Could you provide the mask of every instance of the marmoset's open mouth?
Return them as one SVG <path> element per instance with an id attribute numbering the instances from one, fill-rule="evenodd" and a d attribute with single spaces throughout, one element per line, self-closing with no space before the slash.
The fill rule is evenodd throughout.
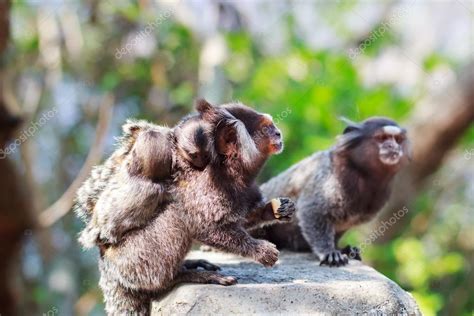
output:
<path id="1" fill-rule="evenodd" d="M 398 164 L 400 160 L 403 155 L 404 154 L 399 151 L 384 151 L 380 153 L 380 158 L 381 162 L 387 165 L 393 165 Z"/>

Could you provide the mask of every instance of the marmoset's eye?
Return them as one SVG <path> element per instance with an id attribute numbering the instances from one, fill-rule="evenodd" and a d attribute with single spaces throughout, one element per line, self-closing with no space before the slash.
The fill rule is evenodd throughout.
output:
<path id="1" fill-rule="evenodd" d="M 404 141 L 405 137 L 402 135 L 399 135 L 395 136 L 395 141 L 399 144 L 400 144 Z"/>
<path id="2" fill-rule="evenodd" d="M 380 134 L 376 136 L 375 135 L 375 139 L 379 142 L 384 142 L 390 138 L 390 136 L 386 134 Z"/>

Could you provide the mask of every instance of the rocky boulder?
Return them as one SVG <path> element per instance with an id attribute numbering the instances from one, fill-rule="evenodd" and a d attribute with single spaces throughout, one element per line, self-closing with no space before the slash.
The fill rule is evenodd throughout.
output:
<path id="1" fill-rule="evenodd" d="M 341 268 L 320 267 L 312 254 L 282 252 L 276 267 L 267 269 L 249 260 L 231 255 L 214 252 L 205 252 L 193 251 L 188 257 L 192 259 L 205 259 L 222 267 L 221 274 L 239 277 L 238 285 L 231 286 L 184 284 L 176 287 L 169 293 L 158 301 L 152 303 L 152 315 L 227 315 L 231 314 L 254 315 L 305 315 L 336 314 L 351 315 L 355 314 L 376 315 L 421 315 L 418 307 L 412 296 L 401 288 L 394 282 L 370 267 L 353 260 L 348 266 Z"/>

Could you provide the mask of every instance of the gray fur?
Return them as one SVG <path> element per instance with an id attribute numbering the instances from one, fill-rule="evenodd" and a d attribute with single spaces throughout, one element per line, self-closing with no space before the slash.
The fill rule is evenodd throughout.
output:
<path id="1" fill-rule="evenodd" d="M 204 140 L 208 137 L 204 126 L 195 119 L 189 119 L 187 123 L 174 129 L 159 126 L 143 121 L 128 121 L 123 127 L 123 136 L 119 139 L 117 148 L 111 156 L 103 165 L 97 167 L 92 171 L 91 176 L 78 191 L 75 208 L 78 215 L 85 220 L 87 227 L 80 233 L 79 242 L 86 248 L 91 248 L 99 244 L 118 243 L 125 233 L 143 226 L 159 213 L 159 206 L 168 201 L 169 197 L 168 191 L 173 172 L 172 167 L 177 155 L 182 155 L 191 166 L 202 168 L 208 163 L 208 142 L 196 143 L 193 137 L 197 130 L 203 131 Z"/>
<path id="2" fill-rule="evenodd" d="M 123 133 L 121 137 L 117 138 L 116 144 L 116 149 L 113 153 L 104 163 L 93 168 L 90 176 L 79 189 L 76 195 L 73 208 L 77 216 L 87 223 L 91 220 L 94 208 L 101 194 L 107 185 L 109 181 L 117 172 L 126 156 L 127 156 L 132 148 L 139 133 L 145 131 L 157 128 L 161 129 L 165 134 L 169 129 L 152 124 L 142 120 L 128 120 L 122 127 Z"/>
<path id="3" fill-rule="evenodd" d="M 338 139 L 337 143 L 332 149 L 314 154 L 293 166 L 288 170 L 273 178 L 260 187 L 265 197 L 276 196 L 287 196 L 296 201 L 297 212 L 295 221 L 286 225 L 277 225 L 268 229 L 266 237 L 280 248 L 287 248 L 298 251 L 311 249 L 323 263 L 337 266 L 346 264 L 349 254 L 360 256 L 349 252 L 356 249 L 350 248 L 348 253 L 337 249 L 337 241 L 351 227 L 371 220 L 384 205 L 390 196 L 392 179 L 400 169 L 407 162 L 406 155 L 400 155 L 401 159 L 396 165 L 383 164 L 380 159 L 381 152 L 380 145 L 373 138 L 385 125 L 398 126 L 395 122 L 382 118 L 371 118 L 359 124 L 352 123 Z M 397 147 L 390 145 L 393 151 L 407 153 L 406 140 Z"/>

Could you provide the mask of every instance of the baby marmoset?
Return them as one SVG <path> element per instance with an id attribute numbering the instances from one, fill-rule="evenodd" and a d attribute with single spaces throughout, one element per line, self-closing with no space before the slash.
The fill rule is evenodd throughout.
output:
<path id="1" fill-rule="evenodd" d="M 123 127 L 123 135 L 118 142 L 118 147 L 107 161 L 102 165 L 95 167 L 90 176 L 78 191 L 75 206 L 76 213 L 86 220 L 87 226 L 81 233 L 79 240 L 85 248 L 91 248 L 98 244 L 114 244 L 120 241 L 124 234 L 129 231 L 144 226 L 159 210 L 161 205 L 169 199 L 169 186 L 172 185 L 173 162 L 178 154 L 194 168 L 201 170 L 205 168 L 210 158 L 210 152 L 207 132 L 204 125 L 196 118 L 186 118 L 186 124 L 181 123 L 172 129 L 155 125 L 144 121 L 128 121 Z"/>
<path id="2" fill-rule="evenodd" d="M 296 220 L 289 224 L 276 225 L 268 229 L 265 236 L 280 248 L 286 248 L 299 251 L 311 249 L 319 258 L 322 264 L 333 266 L 345 265 L 348 261 L 348 256 L 360 260 L 360 254 L 358 248 L 348 246 L 341 250 L 337 248 L 338 241 L 349 228 L 372 219 L 385 204 L 390 196 L 392 180 L 397 173 L 409 160 L 409 152 L 406 131 L 393 121 L 385 118 L 371 118 L 359 124 L 345 120 L 349 124 L 332 149 L 316 153 L 293 166 L 286 171 L 273 178 L 260 187 L 266 197 L 282 195 L 292 198 L 297 205 Z"/>
<path id="3" fill-rule="evenodd" d="M 182 270 L 182 263 L 194 239 L 216 248 L 251 258 L 267 266 L 272 266 L 278 258 L 278 252 L 272 243 L 252 238 L 244 228 L 245 219 L 250 213 L 254 219 L 265 217 L 256 214 L 269 209 L 269 204 L 264 201 L 259 189 L 255 182 L 255 178 L 270 155 L 281 152 L 282 146 L 281 135 L 269 116 L 257 112 L 241 104 L 234 104 L 215 107 L 204 101 L 197 103 L 200 118 L 212 127 L 213 154 L 207 167 L 203 170 L 192 169 L 181 156 L 177 155 L 176 164 L 175 184 L 171 189 L 174 198 L 142 229 L 129 232 L 120 244 L 108 246 L 101 257 L 99 264 L 101 275 L 100 285 L 104 293 L 107 312 L 111 314 L 148 314 L 150 300 L 163 290 L 167 289 L 180 282 L 215 283 L 227 285 L 237 282 L 233 277 L 225 277 L 213 271 Z M 287 210 L 294 210 L 293 203 L 283 203 Z"/>

